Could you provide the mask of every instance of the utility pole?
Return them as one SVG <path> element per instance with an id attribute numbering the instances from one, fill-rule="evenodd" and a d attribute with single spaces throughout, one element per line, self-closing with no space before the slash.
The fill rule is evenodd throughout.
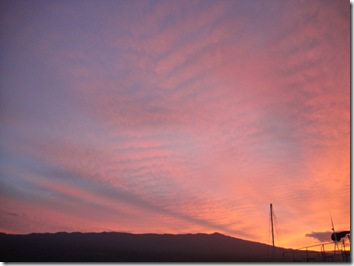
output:
<path id="1" fill-rule="evenodd" d="M 271 202 L 270 207 L 270 213 L 271 225 L 272 241 L 272 247 L 273 245 L 272 251 L 273 261 L 275 261 L 275 250 L 274 235 L 273 217 L 273 207 Z"/>

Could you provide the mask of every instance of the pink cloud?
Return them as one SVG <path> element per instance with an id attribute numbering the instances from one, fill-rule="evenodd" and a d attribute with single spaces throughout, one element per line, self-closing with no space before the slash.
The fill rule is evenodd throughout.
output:
<path id="1" fill-rule="evenodd" d="M 119 6 L 119 16 L 97 13 L 105 25 L 97 36 L 86 31 L 81 35 L 55 29 L 39 36 L 25 52 L 37 51 L 35 66 L 54 66 L 53 82 L 38 84 L 61 84 L 51 90 L 45 86 L 35 93 L 44 92 L 48 103 L 37 106 L 41 119 L 34 115 L 27 121 L 24 111 L 22 119 L 7 119 L 4 125 L 7 143 L 1 142 L 9 157 L 3 164 L 7 176 L 14 176 L 17 181 L 57 195 L 46 203 L 46 195 L 36 198 L 38 206 L 33 201 L 26 204 L 15 197 L 6 198 L 2 216 L 7 219 L 2 228 L 14 231 L 9 224 L 18 218 L 8 213 L 18 207 L 34 225 L 18 224 L 18 230 L 72 230 L 122 230 L 138 232 L 180 232 L 217 231 L 262 242 L 266 241 L 269 202 L 274 202 L 282 232 L 290 238 L 286 244 L 295 247 L 305 235 L 313 231 L 326 231 L 328 205 L 342 227 L 349 226 L 349 136 L 349 55 L 347 31 L 350 23 L 341 16 L 341 4 L 335 8 L 322 2 L 302 3 L 288 1 L 278 9 L 286 8 L 272 19 L 277 11 L 275 2 L 261 14 L 252 12 L 260 9 L 243 1 L 210 3 L 163 3 L 135 2 Z M 61 216 L 69 221 L 60 226 L 57 221 Z M 29 181 L 24 173 L 27 169 L 33 174 Z M 39 218 L 28 214 L 31 207 Z M 50 208 L 54 206 L 60 206 L 57 214 Z M 147 226 L 142 227 L 141 214 Z M 71 199 L 76 203 L 65 207 Z M 74 215 L 80 209 L 83 215 Z M 81 223 L 93 217 L 90 223 Z M 41 212 L 49 213 L 47 218 Z"/>

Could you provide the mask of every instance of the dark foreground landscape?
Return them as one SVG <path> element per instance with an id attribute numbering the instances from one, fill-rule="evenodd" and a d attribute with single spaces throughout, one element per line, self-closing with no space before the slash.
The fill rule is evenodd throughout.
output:
<path id="1" fill-rule="evenodd" d="M 67 233 L 15 235 L 4 234 L 0 233 L 1 261 L 6 262 L 263 262 L 272 261 L 272 247 L 264 244 L 234 238 L 217 233 L 211 234 L 185 234 L 181 235 L 159 234 L 137 234 L 105 232 L 101 233 Z M 311 252 L 307 254 L 303 251 L 298 251 L 275 248 L 276 261 L 306 261 L 306 256 L 319 257 L 319 253 Z"/>

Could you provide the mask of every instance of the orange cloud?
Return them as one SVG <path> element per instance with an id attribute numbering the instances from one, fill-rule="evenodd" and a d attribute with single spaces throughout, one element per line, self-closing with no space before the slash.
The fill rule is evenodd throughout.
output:
<path id="1" fill-rule="evenodd" d="M 315 240 L 306 238 L 306 234 L 329 231 L 328 212 L 332 213 L 339 228 L 347 229 L 349 225 L 350 144 L 349 23 L 349 8 L 342 3 L 284 1 L 254 4 L 248 1 L 226 2 L 147 2 L 105 3 L 94 9 L 90 3 L 73 16 L 78 8 L 75 3 L 65 3 L 56 11 L 56 5 L 47 4 L 42 7 L 48 17 L 40 13 L 37 4 L 32 8 L 39 16 L 35 19 L 25 15 L 24 23 L 7 15 L 2 20 L 9 27 L 4 29 L 16 46 L 4 45 L 4 64 L 8 65 L 3 75 L 5 104 L 2 108 L 2 139 L 1 183 L 10 189 L 2 192 L 2 231 L 16 232 L 68 230 L 72 231 L 107 230 L 170 233 L 211 232 L 215 231 L 260 242 L 267 242 L 269 203 L 273 203 L 277 214 L 279 231 L 285 247 L 298 247 Z M 18 19 L 23 11 L 13 7 L 8 11 Z M 16 57 L 20 43 L 28 43 Z M 15 215 L 22 215 L 23 223 Z"/>

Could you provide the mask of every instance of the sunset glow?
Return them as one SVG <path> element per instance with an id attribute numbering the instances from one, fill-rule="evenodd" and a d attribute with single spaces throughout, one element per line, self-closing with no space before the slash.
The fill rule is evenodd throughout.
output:
<path id="1" fill-rule="evenodd" d="M 276 216 L 277 234 L 276 244 L 290 249 L 331 241 L 331 216 L 336 230 L 350 230 L 350 6 L 348 1 L 302 0 L 226 1 L 83 1 L 1 1 L 0 6 L 1 95 L 0 100 L 0 232 L 22 234 L 34 232 L 92 232 L 111 231 L 141 233 L 220 233 L 243 239 L 270 244 L 269 226 L 270 219 L 269 204 L 273 203 Z"/>

